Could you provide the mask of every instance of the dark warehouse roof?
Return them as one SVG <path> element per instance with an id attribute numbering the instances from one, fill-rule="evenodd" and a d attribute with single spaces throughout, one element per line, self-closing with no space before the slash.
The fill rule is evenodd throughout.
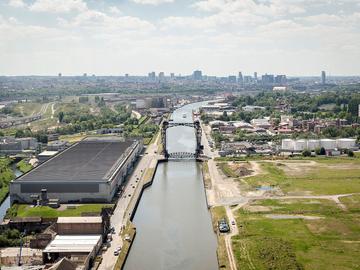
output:
<path id="1" fill-rule="evenodd" d="M 103 139 L 88 139 L 78 143 L 47 161 L 34 169 L 15 180 L 17 182 L 33 182 L 31 181 L 62 182 L 67 181 L 72 182 L 83 181 L 85 182 L 108 181 L 110 177 L 114 167 L 126 157 L 121 155 L 135 142 L 131 140 L 122 141 L 118 139 L 105 140 Z"/>

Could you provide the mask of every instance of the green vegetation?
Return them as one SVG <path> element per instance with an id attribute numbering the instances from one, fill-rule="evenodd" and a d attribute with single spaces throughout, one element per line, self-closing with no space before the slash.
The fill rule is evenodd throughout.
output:
<path id="1" fill-rule="evenodd" d="M 24 159 L 22 160 L 16 164 L 17 168 L 23 173 L 25 173 L 29 171 L 33 168 L 31 164 L 30 164 L 26 161 Z"/>
<path id="2" fill-rule="evenodd" d="M 277 113 L 273 108 L 280 103 L 285 104 L 289 104 L 291 108 L 291 113 L 296 117 L 300 117 L 303 119 L 311 119 L 315 117 L 322 118 L 337 118 L 346 119 L 350 122 L 359 122 L 360 120 L 357 113 L 360 102 L 360 94 L 358 91 L 348 90 L 339 90 L 335 91 L 328 91 L 315 94 L 313 93 L 305 93 L 288 92 L 284 93 L 262 92 L 254 96 L 240 96 L 233 101 L 233 105 L 239 107 L 239 108 L 248 105 L 265 106 L 265 110 L 250 112 L 241 111 L 229 117 L 229 120 L 243 120 L 248 122 L 254 118 L 260 118 L 266 116 L 271 116 L 279 119 L 278 111 Z M 329 111 L 323 112 L 324 108 L 328 108 Z M 351 132 L 350 128 L 347 132 Z M 325 105 L 332 105 L 330 106 L 323 106 Z"/>
<path id="3" fill-rule="evenodd" d="M 7 217 L 37 217 L 50 218 L 63 217 L 80 216 L 84 213 L 100 213 L 102 208 L 109 207 L 113 206 L 110 204 L 86 204 L 77 206 L 73 208 L 61 209 L 55 209 L 45 206 L 34 207 L 27 205 L 18 204 L 14 204 L 11 208 L 8 209 L 7 213 Z"/>
<path id="4" fill-rule="evenodd" d="M 6 197 L 9 191 L 9 184 L 11 180 L 15 177 L 13 172 L 10 167 L 11 161 L 9 158 L 0 158 L 0 202 L 2 202 Z"/>
<path id="5" fill-rule="evenodd" d="M 8 247 L 19 246 L 20 244 L 20 233 L 18 230 L 14 229 L 7 229 L 0 234 L 0 247 Z"/>
<path id="6" fill-rule="evenodd" d="M 356 159 L 343 159 L 339 158 L 333 159 L 323 159 L 316 159 L 316 164 L 314 165 L 304 166 L 304 162 L 296 161 L 287 161 L 274 163 L 266 162 L 260 163 L 262 169 L 264 173 L 243 179 L 252 187 L 255 188 L 261 186 L 279 186 L 285 193 L 294 192 L 302 194 L 308 192 L 315 195 L 323 195 L 342 194 L 360 192 L 360 160 Z M 297 173 L 295 170 L 296 163 L 302 165 Z"/>
<path id="7" fill-rule="evenodd" d="M 344 205 L 345 203 L 346 208 L 351 212 L 358 213 L 360 213 L 360 194 L 358 195 L 354 195 L 345 197 L 341 197 L 340 200 Z"/>
<path id="8" fill-rule="evenodd" d="M 212 185 L 210 173 L 209 172 L 208 161 L 204 161 L 202 164 L 202 172 L 204 184 L 204 187 L 207 189 L 211 189 Z"/>
<path id="9" fill-rule="evenodd" d="M 127 256 L 129 252 L 131 246 L 136 234 L 136 229 L 133 224 L 129 221 L 128 222 L 124 231 L 120 234 L 123 240 L 127 234 L 130 238 L 130 241 L 123 241 L 123 245 L 121 249 L 120 253 L 115 264 L 114 269 L 118 270 L 123 269 L 123 267 L 126 261 Z"/>
<path id="10" fill-rule="evenodd" d="M 217 163 L 217 165 L 221 170 L 227 177 L 237 178 L 238 176 L 228 164 L 229 163 L 222 162 L 221 163 Z"/>
<path id="11" fill-rule="evenodd" d="M 218 221 L 223 218 L 227 218 L 226 212 L 225 208 L 221 206 L 222 207 L 213 207 L 210 209 L 212 220 L 213 228 L 217 235 L 218 244 L 217 251 L 217 255 L 219 267 L 219 269 L 231 269 L 230 266 L 229 259 L 227 254 L 225 240 L 224 235 L 219 233 L 218 230 Z"/>
<path id="12" fill-rule="evenodd" d="M 320 270 L 324 269 L 357 269 L 359 266 L 360 244 L 358 240 L 360 236 L 359 213 L 353 213 L 341 210 L 335 203 L 329 200 L 273 200 L 269 199 L 255 202 L 245 209 L 238 210 L 236 219 L 239 230 L 239 235 L 232 238 L 234 252 L 239 269 L 316 269 Z M 314 219 L 292 218 L 278 218 L 284 215 L 300 215 L 312 216 Z"/>

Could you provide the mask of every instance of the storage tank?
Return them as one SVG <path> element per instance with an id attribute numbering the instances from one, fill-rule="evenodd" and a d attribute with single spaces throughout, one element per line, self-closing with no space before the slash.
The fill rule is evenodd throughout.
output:
<path id="1" fill-rule="evenodd" d="M 293 151 L 294 149 L 294 140 L 290 139 L 284 139 L 282 140 L 282 144 L 281 148 L 282 150 Z"/>
<path id="2" fill-rule="evenodd" d="M 326 149 L 324 150 L 332 150 L 336 148 L 336 140 L 330 139 L 321 139 L 320 142 L 320 146 L 324 148 Z"/>
<path id="3" fill-rule="evenodd" d="M 294 143 L 294 151 L 302 151 L 307 148 L 307 141 L 302 139 L 298 140 L 297 139 Z"/>
<path id="4" fill-rule="evenodd" d="M 343 139 L 339 139 L 335 142 L 337 143 L 337 148 L 342 149 L 351 149 L 355 148 L 356 144 L 356 140 L 355 139 L 347 138 L 341 138 Z"/>
<path id="5" fill-rule="evenodd" d="M 307 145 L 307 149 L 311 150 L 311 151 L 315 150 L 315 149 L 320 147 L 320 142 L 319 140 L 311 139 L 312 140 L 308 140 Z"/>

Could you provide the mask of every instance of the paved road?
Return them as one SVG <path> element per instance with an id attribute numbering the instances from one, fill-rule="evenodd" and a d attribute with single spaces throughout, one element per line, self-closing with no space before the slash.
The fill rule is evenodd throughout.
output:
<path id="1" fill-rule="evenodd" d="M 155 151 L 157 151 L 157 142 L 159 138 L 157 138 L 153 144 L 149 145 L 145 152 L 148 153 L 143 156 L 137 164 L 134 170 L 130 176 L 124 190 L 122 197 L 118 201 L 115 209 L 110 221 L 111 221 L 111 226 L 115 227 L 115 234 L 113 234 L 113 239 L 110 247 L 107 251 L 103 253 L 103 259 L 98 269 L 103 270 L 113 270 L 117 258 L 114 254 L 114 250 L 118 247 L 122 247 L 123 241 L 119 235 L 122 227 L 126 225 L 126 224 L 129 219 L 129 215 L 127 211 L 128 206 L 135 194 L 135 197 L 139 195 L 139 191 L 142 187 L 142 178 L 143 174 L 150 165 L 151 161 L 158 157 Z M 127 216 L 125 218 L 125 212 Z"/>

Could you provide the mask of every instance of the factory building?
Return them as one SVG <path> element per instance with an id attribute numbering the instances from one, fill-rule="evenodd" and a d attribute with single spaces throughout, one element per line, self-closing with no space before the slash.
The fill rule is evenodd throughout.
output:
<path id="1" fill-rule="evenodd" d="M 10 193 L 11 203 L 35 203 L 40 196 L 42 201 L 57 199 L 60 203 L 95 202 L 111 202 L 117 188 L 121 185 L 133 166 L 143 148 L 142 140 L 125 140 L 119 137 L 98 137 L 94 138 L 87 138 L 51 158 L 29 172 L 12 181 L 10 185 Z M 46 194 L 44 197 L 44 190 Z"/>
<path id="2" fill-rule="evenodd" d="M 300 152 L 306 149 L 309 150 L 314 151 L 315 149 L 323 147 L 326 150 L 333 150 L 337 149 L 346 150 L 352 150 L 357 148 L 356 143 L 356 139 L 348 138 L 343 138 L 341 139 L 322 139 L 318 140 L 314 139 L 305 140 L 301 140 L 283 139 L 282 142 L 281 146 L 281 150 L 285 151 L 289 151 Z"/>

